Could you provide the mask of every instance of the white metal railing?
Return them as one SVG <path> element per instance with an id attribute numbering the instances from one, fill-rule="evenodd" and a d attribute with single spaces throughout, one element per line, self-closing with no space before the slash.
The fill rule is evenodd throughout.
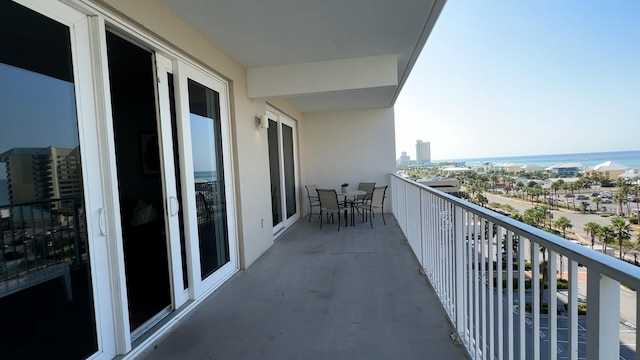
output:
<path id="1" fill-rule="evenodd" d="M 393 174 L 391 180 L 393 213 L 456 329 L 459 337 L 473 359 L 640 359 L 634 347 L 640 340 L 635 329 L 640 302 L 634 289 L 640 288 L 640 268 L 476 205 Z M 548 281 L 548 290 L 541 290 L 541 281 L 530 281 L 541 277 L 540 267 L 534 266 L 525 270 L 525 262 L 538 265 L 546 255 L 546 279 L 566 278 L 567 290 L 557 290 L 555 281 Z M 540 295 L 542 291 L 547 314 L 541 314 Z M 580 303 L 588 305 L 586 315 L 578 315 Z M 512 263 L 512 270 L 502 270 Z M 625 315 L 621 317 L 621 300 Z M 527 278 L 531 285 L 527 289 Z"/>

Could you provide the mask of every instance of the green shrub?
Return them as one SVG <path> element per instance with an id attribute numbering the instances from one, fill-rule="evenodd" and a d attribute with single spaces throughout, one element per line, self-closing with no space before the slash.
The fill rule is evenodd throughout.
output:
<path id="1" fill-rule="evenodd" d="M 530 271 L 532 270 L 532 266 L 531 262 L 525 262 L 525 269 L 526 271 Z"/>
<path id="2" fill-rule="evenodd" d="M 567 289 L 568 289 L 568 280 L 562 279 L 557 279 L 556 284 L 558 290 Z M 543 285 L 544 290 L 545 289 L 548 289 L 548 281 L 545 281 Z M 541 283 L 542 285 L 542 281 L 541 279 Z"/>
<path id="3" fill-rule="evenodd" d="M 519 288 L 519 279 L 514 277 L 513 282 L 513 288 L 514 290 Z M 525 289 L 530 289 L 531 287 L 531 280 L 526 278 L 525 283 Z M 503 279 L 502 281 L 502 285 L 503 289 L 507 289 L 507 279 Z M 494 278 L 493 281 L 494 287 L 497 287 L 497 278 Z"/>
<path id="4" fill-rule="evenodd" d="M 610 217 L 612 215 L 608 213 L 604 213 L 600 215 L 601 217 L 606 218 Z"/>
<path id="5" fill-rule="evenodd" d="M 548 305 L 547 303 L 543 303 L 540 307 L 540 313 L 543 314 L 547 314 L 548 312 Z M 525 305 L 525 308 L 527 312 L 531 312 L 532 311 L 532 307 L 531 303 L 527 302 Z M 561 315 L 562 311 L 561 308 L 557 308 L 556 313 L 557 311 L 557 315 Z M 565 307 L 566 309 L 566 305 L 565 303 Z"/>
<path id="6" fill-rule="evenodd" d="M 587 309 L 587 304 L 585 303 L 578 303 L 578 315 L 586 315 Z M 568 311 L 568 304 L 564 304 L 564 310 L 567 311 Z"/>
<path id="7" fill-rule="evenodd" d="M 629 219 L 629 223 L 633 224 L 638 225 L 639 221 L 637 216 L 631 216 Z"/>

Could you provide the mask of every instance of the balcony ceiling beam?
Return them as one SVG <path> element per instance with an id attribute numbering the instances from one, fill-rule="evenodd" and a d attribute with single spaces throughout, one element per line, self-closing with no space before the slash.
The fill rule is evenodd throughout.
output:
<path id="1" fill-rule="evenodd" d="M 248 96 L 253 99 L 263 99 L 300 96 L 350 90 L 364 90 L 398 86 L 398 55 L 382 55 L 375 56 L 316 62 L 253 68 L 247 69 Z"/>

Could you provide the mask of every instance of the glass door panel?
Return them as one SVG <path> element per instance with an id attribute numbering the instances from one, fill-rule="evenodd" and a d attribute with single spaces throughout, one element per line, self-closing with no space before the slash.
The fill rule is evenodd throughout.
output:
<path id="1" fill-rule="evenodd" d="M 279 144 L 279 129 L 278 124 L 276 121 L 269 119 L 268 135 L 269 157 L 271 189 L 272 218 L 274 231 L 279 231 L 282 226 L 282 215 L 281 176 Z"/>
<path id="2" fill-rule="evenodd" d="M 282 123 L 282 140 L 283 162 L 284 182 L 286 217 L 289 219 L 298 213 L 297 206 L 296 187 L 295 170 L 294 147 L 294 131 L 292 127 Z"/>
<path id="3" fill-rule="evenodd" d="M 296 175 L 297 163 L 296 153 L 297 149 L 296 138 L 296 122 L 283 115 L 277 114 L 273 112 L 268 112 L 269 119 L 268 138 L 272 207 L 273 230 L 274 234 L 294 223 L 299 217 L 298 201 L 296 189 L 298 188 L 298 183 Z"/>
<path id="4" fill-rule="evenodd" d="M 199 83 L 189 79 L 188 84 L 190 134 L 192 147 L 193 171 L 198 233 L 201 279 L 204 279 L 230 261 L 229 238 L 227 220 L 227 211 L 225 191 L 225 183 L 222 144 L 222 131 L 220 117 L 220 98 L 219 93 Z"/>
<path id="5" fill-rule="evenodd" d="M 98 347 L 94 310 L 83 180 L 76 98 L 76 84 L 73 66 L 71 34 L 68 27 L 13 2 L 4 0 L 0 4 L 0 112 L 0 322 L 0 351 L 4 359 L 47 358 L 83 359 L 96 352 Z"/>
<path id="6" fill-rule="evenodd" d="M 159 132 L 153 54 L 111 32 L 107 32 L 107 49 L 116 156 L 118 187 L 126 279 L 129 321 L 133 339 L 140 335 L 169 311 L 172 306 L 168 252 L 167 221 L 165 207 L 165 192 L 163 186 L 164 157 L 161 153 L 161 136 Z"/>

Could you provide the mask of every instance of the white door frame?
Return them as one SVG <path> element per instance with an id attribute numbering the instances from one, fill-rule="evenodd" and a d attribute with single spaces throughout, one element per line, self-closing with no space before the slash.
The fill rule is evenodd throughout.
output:
<path id="1" fill-rule="evenodd" d="M 176 89 L 176 107 L 179 141 L 181 145 L 180 153 L 182 192 L 183 201 L 187 259 L 189 278 L 189 297 L 193 299 L 205 296 L 214 290 L 238 270 L 237 229 L 235 214 L 235 186 L 233 174 L 231 126 L 228 84 L 220 78 L 178 60 L 174 78 Z M 199 243 L 195 188 L 189 185 L 195 183 L 192 152 L 188 84 L 189 78 L 218 93 L 219 97 L 223 161 L 227 223 L 230 261 L 205 279 L 201 279 L 199 248 Z"/>
<path id="2" fill-rule="evenodd" d="M 299 220 L 301 212 L 300 207 L 301 203 L 299 193 L 299 175 L 298 152 L 297 122 L 268 104 L 266 113 L 268 118 L 276 122 L 278 129 L 278 155 L 279 167 L 280 183 L 277 188 L 281 189 L 280 205 L 280 210 L 282 215 L 282 219 L 280 223 L 274 224 L 273 231 L 274 237 L 284 229 L 289 227 Z M 286 194 L 282 189 L 285 189 L 286 176 L 285 178 L 284 160 L 283 135 L 282 129 L 283 124 L 293 128 L 293 150 L 294 172 L 294 192 L 296 196 L 296 213 L 287 218 L 286 213 Z"/>
<path id="3" fill-rule="evenodd" d="M 108 160 L 103 150 L 104 143 L 109 141 L 109 136 L 104 136 L 105 114 L 104 109 L 105 103 L 104 90 L 100 85 L 100 61 L 96 57 L 100 52 L 100 46 L 95 41 L 100 35 L 95 31 L 100 29 L 99 20 L 57 1 L 17 0 L 20 4 L 69 27 L 70 31 L 72 56 L 80 149 L 89 255 L 98 351 L 89 358 L 94 359 L 112 359 L 118 352 L 116 333 L 116 324 L 113 320 L 113 310 L 119 300 L 119 294 L 111 291 L 111 284 L 119 278 L 113 275 L 118 273 L 109 259 L 118 251 L 112 236 L 117 233 L 117 226 L 114 225 L 107 182 L 103 177 L 104 161 Z"/>
<path id="4" fill-rule="evenodd" d="M 172 297 L 173 310 L 178 309 L 189 300 L 189 293 L 185 286 L 183 278 L 182 257 L 180 240 L 181 234 L 178 214 L 181 210 L 181 205 L 178 201 L 178 195 L 177 182 L 175 176 L 174 152 L 180 152 L 179 149 L 174 149 L 174 137 L 178 134 L 173 134 L 168 83 L 168 73 L 173 74 L 173 63 L 169 58 L 154 52 L 157 82 L 157 103 L 159 116 L 158 123 L 158 129 L 162 171 L 163 175 L 164 209 L 166 216 L 168 258 L 170 267 L 170 282 Z"/>

